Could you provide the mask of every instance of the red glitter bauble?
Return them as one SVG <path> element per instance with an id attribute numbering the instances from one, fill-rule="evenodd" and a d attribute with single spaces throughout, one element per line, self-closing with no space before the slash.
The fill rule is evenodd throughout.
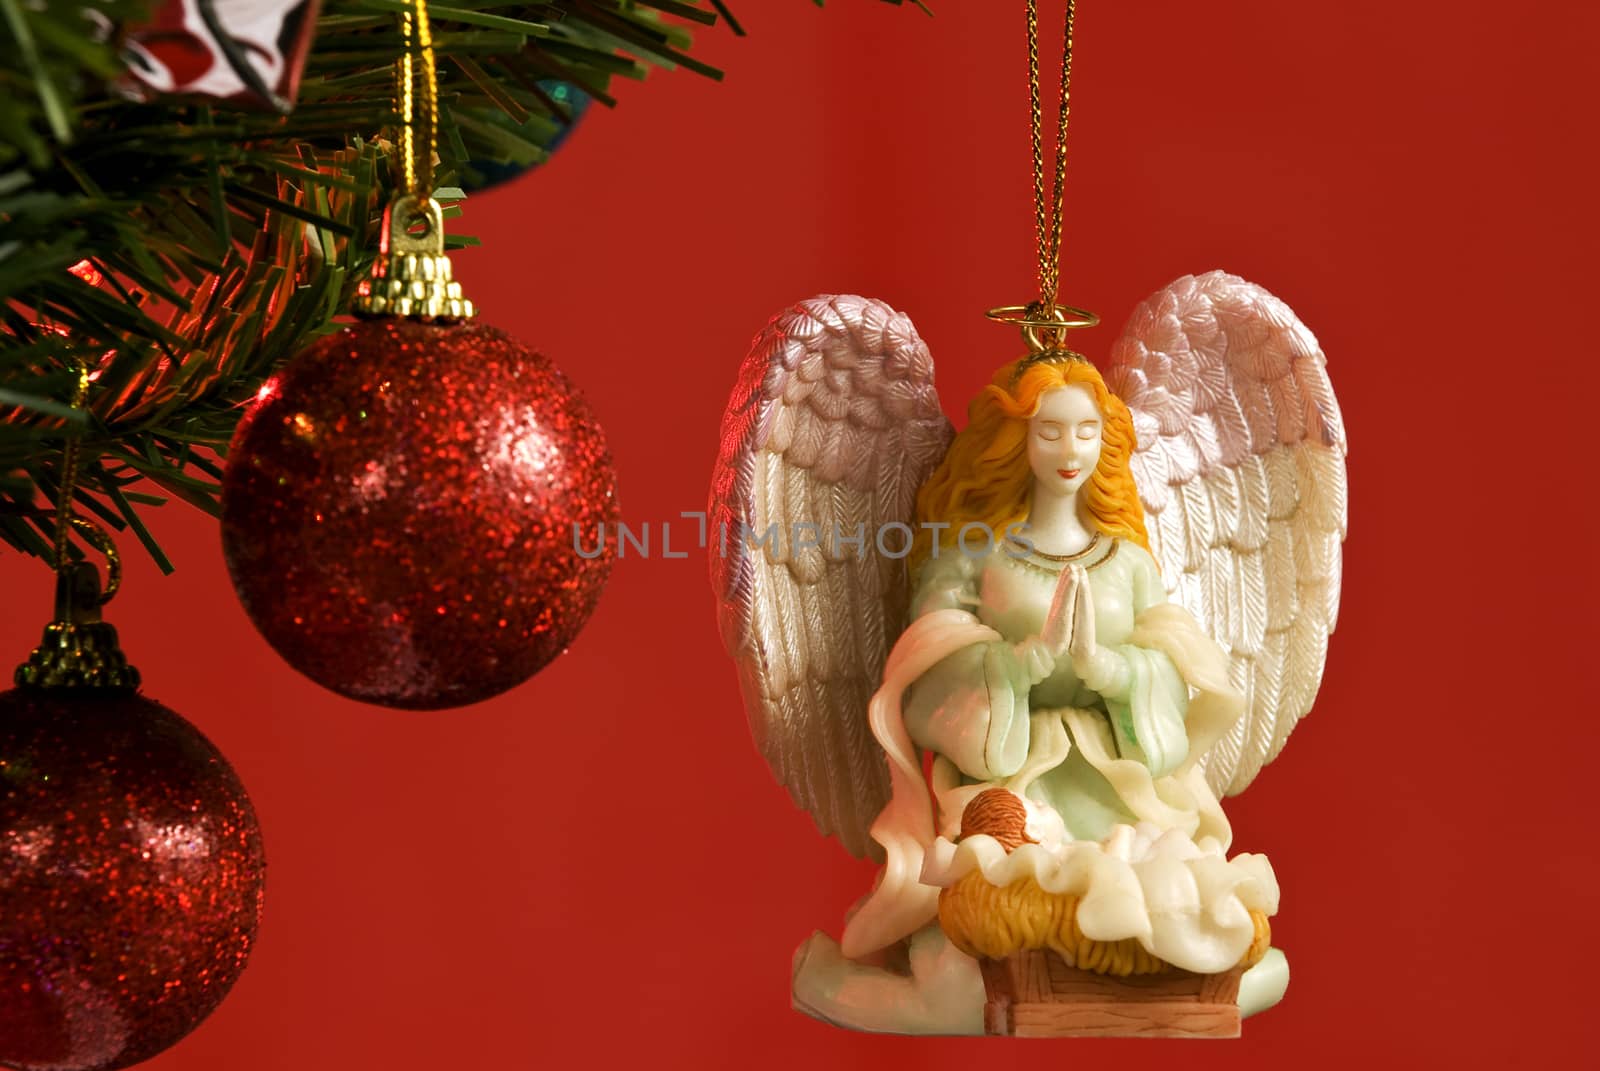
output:
<path id="1" fill-rule="evenodd" d="M 145 1060 L 177 1042 L 218 1006 L 244 968 L 256 934 L 263 898 L 265 867 L 259 825 L 245 790 L 224 757 L 192 725 L 162 705 L 134 694 L 19 688 L 0 694 L 0 1065 L 32 1071 L 121 1068 Z"/>
<path id="2" fill-rule="evenodd" d="M 235 435 L 223 484 L 222 529 L 226 560 L 242 604 L 266 639 L 292 666 L 329 689 L 355 699 L 402 708 L 432 709 L 469 704 L 498 694 L 531 677 L 567 647 L 594 609 L 614 558 L 615 476 L 603 433 L 584 400 L 551 361 L 492 328 L 477 325 L 435 326 L 394 318 L 349 325 L 296 357 L 266 389 Z"/>

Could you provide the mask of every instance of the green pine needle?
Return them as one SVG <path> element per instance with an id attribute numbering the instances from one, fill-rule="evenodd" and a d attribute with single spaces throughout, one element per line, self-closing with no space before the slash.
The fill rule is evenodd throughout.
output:
<path id="1" fill-rule="evenodd" d="M 373 107 L 392 94 L 395 63 L 404 46 L 396 14 L 410 9 L 409 0 L 356 0 L 324 5 L 292 113 L 173 98 L 134 99 L 116 34 L 95 28 L 141 26 L 154 0 L 0 1 L 0 292 L 0 544 L 51 560 L 55 482 L 66 434 L 78 437 L 83 462 L 75 499 L 79 512 L 134 535 L 163 570 L 172 569 L 141 513 L 173 497 L 217 514 L 223 458 L 241 416 L 268 377 L 295 353 L 329 331 L 372 264 L 384 205 L 393 190 L 395 108 Z M 540 81 L 570 82 L 609 108 L 613 77 L 642 78 L 651 67 L 721 79 L 721 72 L 691 56 L 692 31 L 720 22 L 743 35 L 725 0 L 456 0 L 430 7 L 438 56 L 440 177 L 450 183 L 480 161 L 537 164 L 571 121 Z M 93 371 L 87 410 L 70 404 L 81 365 Z M 101 274 L 99 283 L 86 282 L 69 270 L 82 262 Z M 448 235 L 450 249 L 477 244 L 469 235 Z"/>

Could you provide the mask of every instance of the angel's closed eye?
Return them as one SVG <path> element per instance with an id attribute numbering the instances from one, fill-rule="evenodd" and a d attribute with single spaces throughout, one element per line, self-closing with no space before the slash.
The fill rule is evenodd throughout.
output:
<path id="1" fill-rule="evenodd" d="M 1077 438 L 1085 440 L 1092 440 L 1100 434 L 1100 426 L 1098 422 L 1089 421 L 1080 425 L 1077 430 Z"/>
<path id="2" fill-rule="evenodd" d="M 1037 433 L 1040 439 L 1053 442 L 1060 439 L 1062 434 L 1060 426 L 1053 423 L 1040 425 Z"/>

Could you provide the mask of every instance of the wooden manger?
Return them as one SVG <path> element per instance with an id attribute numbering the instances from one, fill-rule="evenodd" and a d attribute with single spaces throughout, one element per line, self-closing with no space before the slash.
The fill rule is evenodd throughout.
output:
<path id="1" fill-rule="evenodd" d="M 987 993 L 984 1022 L 986 1034 L 1022 1037 L 1181 1037 L 1230 1038 L 1241 1035 L 1237 997 L 1242 967 L 1209 976 L 1175 969 L 1159 974 L 1112 977 L 1072 967 L 1050 949 L 1027 949 L 1004 958 L 979 960 Z"/>
<path id="2" fill-rule="evenodd" d="M 1230 1038 L 1240 1036 L 1239 988 L 1242 973 L 1267 953 L 1271 931 L 1266 914 L 1251 910 L 1256 934 L 1240 963 L 1228 970 L 1207 975 L 1186 971 L 1157 958 L 1130 939 L 1106 942 L 1090 939 L 1077 927 L 1077 896 L 1048 893 L 1030 876 L 1003 886 L 994 886 L 977 870 L 942 890 L 939 903 L 940 924 L 955 945 L 978 960 L 986 988 L 985 1033 L 1021 1037 L 1185 1037 Z M 961 837 L 980 834 L 993 837 L 1009 854 L 1028 841 L 1023 803 L 1011 793 L 993 788 L 978 795 L 963 812 Z"/>

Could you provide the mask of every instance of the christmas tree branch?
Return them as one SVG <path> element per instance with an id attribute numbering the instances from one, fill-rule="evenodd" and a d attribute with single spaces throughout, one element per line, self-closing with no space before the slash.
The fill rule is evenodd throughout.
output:
<path id="1" fill-rule="evenodd" d="M 108 0 L 42 5 L 0 2 L 0 230 L 0 540 L 24 554 L 50 558 L 62 449 L 68 435 L 81 443 L 81 476 L 72 495 L 76 510 L 113 529 L 131 531 L 164 570 L 171 567 L 140 515 L 169 496 L 217 513 L 222 456 L 245 408 L 281 363 L 329 329 L 370 267 L 383 207 L 391 191 L 394 62 L 404 49 L 397 14 L 411 9 L 408 0 L 325 2 L 291 114 L 213 101 L 132 98 L 119 35 L 147 20 L 153 0 Z M 692 28 L 732 19 L 724 4 L 655 0 L 454 0 L 431 6 L 439 80 L 438 197 L 461 197 L 455 186 L 479 179 L 478 164 L 537 164 L 572 122 L 571 112 L 548 91 L 549 80 L 565 81 L 609 106 L 612 77 L 642 78 L 651 66 L 719 78 L 722 73 L 689 55 Z M 89 370 L 91 385 L 83 411 L 69 404 L 81 367 Z M 142 480 L 165 495 L 131 491 Z"/>

